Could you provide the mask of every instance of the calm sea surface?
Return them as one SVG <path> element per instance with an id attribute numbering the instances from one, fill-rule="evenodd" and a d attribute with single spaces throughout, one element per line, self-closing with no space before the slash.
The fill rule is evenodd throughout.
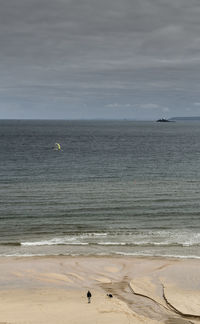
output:
<path id="1" fill-rule="evenodd" d="M 187 257 L 200 257 L 200 122 L 159 123 L 151 122 L 107 121 L 2 121 L 0 123 L 0 255 L 87 255 L 91 254 L 106 255 L 120 254 L 125 255 L 157 255 Z M 53 150 L 55 142 L 61 143 L 62 151 Z"/>

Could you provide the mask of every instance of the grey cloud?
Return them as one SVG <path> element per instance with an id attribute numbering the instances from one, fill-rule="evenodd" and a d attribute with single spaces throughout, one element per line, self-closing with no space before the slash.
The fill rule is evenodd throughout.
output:
<path id="1" fill-rule="evenodd" d="M 16 115 L 18 110 L 29 116 L 45 117 L 45 110 L 48 118 L 49 109 L 53 112 L 55 105 L 62 118 L 80 118 L 85 111 L 85 117 L 108 117 L 108 105 L 118 104 L 118 117 L 125 118 L 130 106 L 139 105 L 144 107 L 156 102 L 158 106 L 153 112 L 156 119 L 165 107 L 169 107 L 169 114 L 182 115 L 187 114 L 186 108 L 199 100 L 198 95 L 200 88 L 199 76 L 200 72 L 199 58 L 200 42 L 200 26 L 199 22 L 200 4 L 197 0 L 188 1 L 184 0 L 83 0 L 8 0 L 1 4 L 0 17 L 0 67 L 1 71 L 0 80 L 0 117 L 12 116 L 12 112 Z M 133 118 L 152 117 L 152 114 L 143 116 L 142 110 L 132 111 L 128 117 Z M 115 117 L 115 107 L 110 107 L 110 114 Z"/>

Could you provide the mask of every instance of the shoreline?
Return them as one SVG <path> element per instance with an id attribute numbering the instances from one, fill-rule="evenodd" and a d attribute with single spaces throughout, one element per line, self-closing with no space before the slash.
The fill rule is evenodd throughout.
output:
<path id="1" fill-rule="evenodd" d="M 66 258 L 95 258 L 130 258 L 135 259 L 139 258 L 150 259 L 162 259 L 183 260 L 200 260 L 200 256 L 190 255 L 192 256 L 176 255 L 159 255 L 137 254 L 125 253 L 127 254 L 119 253 L 115 253 L 111 254 L 23 254 L 18 254 L 14 255 L 12 254 L 4 255 L 0 255 L 0 259 L 3 258 L 53 258 L 57 258 L 61 257 Z"/>
<path id="2" fill-rule="evenodd" d="M 200 259 L 182 259 L 154 257 L 90 256 L 48 256 L 42 257 L 35 256 L 33 257 L 0 257 L 0 323 L 38 323 L 58 323 L 62 324 L 67 323 L 63 316 L 68 316 L 70 323 L 128 323 L 192 323 L 200 323 L 200 312 L 199 308 L 200 292 Z M 89 313 L 86 296 L 87 290 L 91 290 L 93 296 Z M 81 309 L 84 319 L 81 318 L 77 309 Z M 111 293 L 113 298 L 108 298 L 106 293 Z M 10 316 L 10 306 L 14 311 Z M 38 312 L 37 319 L 32 314 Z M 40 308 L 44 310 L 42 314 Z M 59 320 L 55 320 L 56 315 Z"/>

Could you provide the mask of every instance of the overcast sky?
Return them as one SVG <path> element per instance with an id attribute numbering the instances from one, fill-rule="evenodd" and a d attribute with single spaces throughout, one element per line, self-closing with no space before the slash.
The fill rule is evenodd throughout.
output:
<path id="1" fill-rule="evenodd" d="M 94 118 L 153 119 L 161 117 L 182 116 L 200 116 L 200 0 L 2 0 L 0 11 L 0 118 L 46 118 L 71 119 Z"/>

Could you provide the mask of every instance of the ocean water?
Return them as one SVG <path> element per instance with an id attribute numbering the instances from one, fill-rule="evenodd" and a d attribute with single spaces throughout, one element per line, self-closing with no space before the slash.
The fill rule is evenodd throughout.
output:
<path id="1" fill-rule="evenodd" d="M 192 257 L 200 259 L 200 122 L 159 123 L 151 122 L 111 121 L 19 121 L 0 120 L 0 255 L 6 256 L 17 255 L 136 255 Z M 53 150 L 55 141 L 61 144 L 62 151 Z"/>

